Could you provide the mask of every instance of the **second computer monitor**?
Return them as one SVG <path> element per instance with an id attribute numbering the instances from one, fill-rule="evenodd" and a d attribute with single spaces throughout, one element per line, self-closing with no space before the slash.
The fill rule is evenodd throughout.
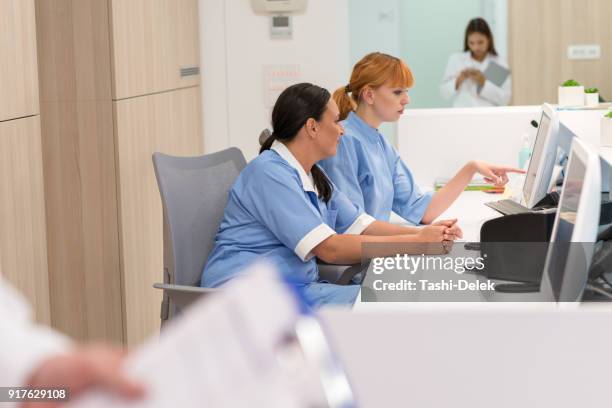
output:
<path id="1" fill-rule="evenodd" d="M 548 188 L 552 174 L 557 153 L 559 120 L 555 111 L 549 104 L 544 104 L 542 110 L 542 114 L 528 169 L 523 187 L 523 197 L 522 204 L 529 208 L 533 208 L 539 201 L 545 197 L 548 192 Z"/>
<path id="2" fill-rule="evenodd" d="M 561 301 L 576 301 L 580 300 L 587 278 L 596 239 L 600 212 L 601 190 L 601 169 L 598 153 L 591 147 L 575 137 L 572 143 L 572 148 L 555 220 L 543 275 L 541 290 L 552 300 Z"/>

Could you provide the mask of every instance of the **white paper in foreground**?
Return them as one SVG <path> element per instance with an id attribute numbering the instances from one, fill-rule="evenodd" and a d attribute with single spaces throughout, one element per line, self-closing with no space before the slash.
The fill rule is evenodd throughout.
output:
<path id="1" fill-rule="evenodd" d="M 101 408 L 114 407 L 235 407 L 239 406 L 281 408 L 327 406 L 317 370 L 305 362 L 301 350 L 292 343 L 291 338 L 296 322 L 300 317 L 296 301 L 266 264 L 256 267 L 242 278 L 234 281 L 213 297 L 196 302 L 184 315 L 167 326 L 159 339 L 153 339 L 131 355 L 126 363 L 126 371 L 132 377 L 144 383 L 147 388 L 146 399 L 135 402 L 127 402 L 102 392 L 93 392 L 71 403 L 71 407 Z"/>

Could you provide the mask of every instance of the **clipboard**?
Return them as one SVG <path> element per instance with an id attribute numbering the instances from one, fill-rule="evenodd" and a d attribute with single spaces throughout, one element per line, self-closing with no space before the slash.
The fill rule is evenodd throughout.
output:
<path id="1" fill-rule="evenodd" d="M 486 79 L 492 83 L 499 87 L 502 86 L 509 76 L 511 71 L 507 68 L 493 61 L 490 61 L 487 67 L 483 73 Z"/>

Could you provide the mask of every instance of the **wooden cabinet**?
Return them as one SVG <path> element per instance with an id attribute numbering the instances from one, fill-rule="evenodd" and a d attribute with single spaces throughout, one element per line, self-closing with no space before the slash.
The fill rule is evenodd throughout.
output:
<path id="1" fill-rule="evenodd" d="M 0 267 L 6 279 L 16 286 L 32 304 L 37 320 L 44 323 L 50 323 L 47 265 L 47 252 L 45 234 L 45 213 L 43 189 L 43 175 L 39 116 L 33 116 L 0 123 L 0 221 Z"/>
<path id="2" fill-rule="evenodd" d="M 198 0 L 112 0 L 112 48 L 114 79 L 114 99 L 119 99 L 196 85 L 199 81 Z"/>
<path id="3" fill-rule="evenodd" d="M 33 0 L 0 0 L 0 121 L 38 114 L 38 86 L 36 48 L 36 38 L 34 4 Z"/>
<path id="4" fill-rule="evenodd" d="M 178 155 L 193 155 L 202 151 L 203 140 L 201 136 L 199 87 L 185 89 L 114 102 L 116 130 L 117 162 L 120 171 L 119 186 L 121 230 L 120 237 L 122 250 L 123 278 L 125 297 L 126 339 L 129 345 L 150 334 L 151 327 L 158 327 L 161 292 L 152 288 L 153 283 L 160 282 L 163 262 L 163 233 L 161 201 L 152 164 L 152 153 L 158 151 Z"/>
<path id="5" fill-rule="evenodd" d="M 197 0 L 162 0 L 36 0 L 41 92 L 41 112 L 45 175 L 51 316 L 55 327 L 80 340 L 105 340 L 133 345 L 158 332 L 161 294 L 151 284 L 163 280 L 161 203 L 155 180 L 151 156 L 154 151 L 188 155 L 202 154 L 199 75 L 180 79 L 178 65 L 198 65 Z"/>
<path id="6" fill-rule="evenodd" d="M 45 213 L 39 108 L 35 16 L 34 0 L 0 0 L 0 271 L 26 298 L 31 304 L 37 320 L 46 324 L 50 323 L 46 236 L 45 231 Z"/>

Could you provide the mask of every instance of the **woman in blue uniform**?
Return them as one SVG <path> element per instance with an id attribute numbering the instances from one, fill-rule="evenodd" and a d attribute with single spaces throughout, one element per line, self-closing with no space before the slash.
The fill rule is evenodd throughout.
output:
<path id="1" fill-rule="evenodd" d="M 456 224 L 456 220 L 442 221 L 436 225 L 420 228 L 399 226 L 375 220 L 357 207 L 331 183 L 325 174 L 316 164 L 320 160 L 334 155 L 343 132 L 339 119 L 339 109 L 327 90 L 311 84 L 298 84 L 288 88 L 279 96 L 272 113 L 273 134 L 263 145 L 259 156 L 245 167 L 230 190 L 224 217 L 216 237 L 215 244 L 203 272 L 202 285 L 206 287 L 218 287 L 242 272 L 250 264 L 262 257 L 272 261 L 288 279 L 302 286 L 306 298 L 314 305 L 331 304 L 352 304 L 360 290 L 358 285 L 339 286 L 318 281 L 317 258 L 329 263 L 344 264 L 358 263 L 361 259 L 361 244 L 371 242 L 440 242 L 461 237 L 461 231 Z"/>
<path id="2" fill-rule="evenodd" d="M 485 180 L 500 186 L 506 184 L 508 171 L 523 173 L 522 170 L 489 164 L 481 161 L 470 161 L 440 190 L 435 193 L 423 193 L 416 184 L 410 171 L 393 148 L 379 132 L 377 128 L 384 122 L 394 122 L 398 120 L 409 101 L 407 90 L 413 83 L 412 73 L 402 60 L 382 53 L 370 53 L 355 65 L 349 84 L 337 90 L 333 97 L 339 108 L 345 134 L 339 144 L 337 154 L 319 163 L 334 184 L 356 204 L 378 220 L 389 220 L 391 210 L 413 224 L 429 224 L 447 209 L 464 189 L 476 173 L 483 175 Z M 440 157 L 439 152 L 422 152 L 432 157 L 432 167 Z"/>

